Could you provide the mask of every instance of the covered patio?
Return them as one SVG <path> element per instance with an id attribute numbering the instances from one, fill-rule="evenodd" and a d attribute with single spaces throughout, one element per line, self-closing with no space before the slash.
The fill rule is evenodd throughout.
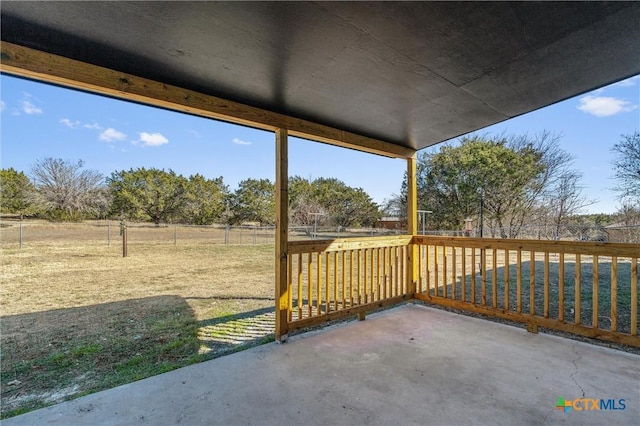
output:
<path id="1" fill-rule="evenodd" d="M 350 322 L 295 336 L 285 345 L 272 343 L 4 420 L 6 426 L 56 424 L 62 425 L 169 424 L 285 425 L 290 424 L 426 424 L 443 425 L 498 424 L 510 425 L 527 424 L 624 425 L 637 424 L 640 417 L 640 356 L 550 335 L 528 333 L 522 329 L 412 304 L 407 304 L 372 315 L 365 321 Z M 607 409 L 595 409 L 590 402 L 574 402 L 582 398 L 607 401 Z M 556 408 L 560 397 L 577 405 L 566 412 Z"/>
<path id="2" fill-rule="evenodd" d="M 271 344 L 7 420 L 6 424 L 85 423 L 406 424 L 637 423 L 640 414 L 639 357 L 536 333 L 543 327 L 638 347 L 638 245 L 589 242 L 426 237 L 417 233 L 416 154 L 419 150 L 640 73 L 637 50 L 640 33 L 640 2 L 520 2 L 516 3 L 452 2 L 365 3 L 341 2 L 252 3 L 238 2 L 3 2 L 2 7 L 2 58 L 0 69 L 3 73 L 274 132 L 276 155 L 275 339 L 286 342 L 291 331 L 337 319 L 347 318 L 414 299 L 524 323 L 531 332 L 409 304 L 371 317 L 367 320 L 295 337 L 285 345 Z M 288 241 L 288 147 L 290 135 L 407 161 L 407 230 L 406 235 L 339 240 Z M 555 410 L 559 398 L 629 402 L 624 410 Z M 598 297 L 604 285 L 609 296 Z"/>

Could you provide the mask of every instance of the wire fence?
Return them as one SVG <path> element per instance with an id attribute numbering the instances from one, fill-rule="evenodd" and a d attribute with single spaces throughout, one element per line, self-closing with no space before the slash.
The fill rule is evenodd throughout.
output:
<path id="1" fill-rule="evenodd" d="M 516 230 L 509 228 L 502 229 L 505 235 L 514 235 L 519 239 L 553 240 L 576 241 L 611 242 L 622 243 L 640 243 L 640 225 L 629 225 L 615 224 L 606 226 L 573 224 L 561 224 L 560 226 L 550 225 L 527 225 L 520 227 Z M 470 231 L 458 230 L 419 230 L 419 234 L 423 235 L 446 236 L 455 236 L 480 237 L 480 232 L 477 228 Z M 482 236 L 486 238 L 500 238 L 502 234 L 501 230 L 497 228 L 485 227 Z"/>
<path id="2" fill-rule="evenodd" d="M 198 226 L 194 225 L 166 224 L 158 226 L 146 223 L 127 223 L 127 245 L 144 244 L 182 245 L 215 244 L 247 244 L 251 245 L 275 243 L 275 226 L 247 225 L 243 226 L 215 225 Z M 122 244 L 122 234 L 120 222 L 114 221 L 106 221 L 90 223 L 56 223 L 32 221 L 16 221 L 0 221 L 0 245 L 5 248 L 21 248 L 25 246 L 51 244 L 115 245 Z M 640 243 L 640 225 L 622 226 L 607 226 L 563 225 L 559 227 L 543 225 L 529 225 L 521 228 L 516 238 L 525 239 L 589 241 L 607 242 Z M 289 240 L 349 238 L 371 236 L 396 235 L 407 233 L 405 229 L 358 228 L 354 229 L 346 229 L 338 227 L 290 227 L 289 232 Z M 460 230 L 419 230 L 419 234 L 441 236 L 480 237 L 478 229 L 467 232 Z M 500 232 L 485 228 L 483 237 L 500 237 Z"/>
<path id="3" fill-rule="evenodd" d="M 232 226 L 221 224 L 199 226 L 195 225 L 167 224 L 158 225 L 143 223 L 126 223 L 127 245 L 143 244 L 184 245 L 215 244 L 245 244 L 254 245 L 275 243 L 275 227 L 254 225 Z M 42 245 L 54 243 L 59 244 L 105 245 L 109 246 L 122 244 L 123 231 L 119 221 L 104 221 L 97 223 L 58 223 L 27 221 L 2 221 L 0 225 L 0 244 L 6 248 L 19 248 L 36 245 Z M 325 227 L 314 229 L 310 227 L 290 227 L 289 240 L 345 238 L 395 234 L 399 232 L 373 228 L 363 229 L 346 229 Z"/>

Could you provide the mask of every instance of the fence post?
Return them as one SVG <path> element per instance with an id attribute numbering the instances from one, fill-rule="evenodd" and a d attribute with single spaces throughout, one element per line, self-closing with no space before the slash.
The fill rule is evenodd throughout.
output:
<path id="1" fill-rule="evenodd" d="M 254 224 L 253 243 L 254 245 L 257 244 L 257 228 Z"/>
<path id="2" fill-rule="evenodd" d="M 126 221 L 122 220 L 120 224 L 121 230 L 122 239 L 123 247 L 123 257 L 127 257 L 128 253 L 127 252 L 127 230 Z"/>
<path id="3" fill-rule="evenodd" d="M 23 225 L 22 221 L 19 225 L 19 248 L 22 249 L 23 243 Z"/>
<path id="4" fill-rule="evenodd" d="M 225 229 L 225 244 L 229 244 L 229 234 L 230 228 L 229 224 L 226 224 Z"/>

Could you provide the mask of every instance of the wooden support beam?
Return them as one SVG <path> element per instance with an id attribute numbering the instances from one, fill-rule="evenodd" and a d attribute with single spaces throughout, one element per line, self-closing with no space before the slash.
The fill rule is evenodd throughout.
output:
<path id="1" fill-rule="evenodd" d="M 417 178 L 416 153 L 406 160 L 407 162 L 407 228 L 407 234 L 414 236 L 417 234 Z M 406 275 L 407 279 L 407 292 L 411 294 L 415 293 L 417 285 L 418 273 L 417 267 L 418 263 L 417 257 L 418 255 L 417 245 L 410 243 L 407 248 L 407 271 Z"/>
<path id="2" fill-rule="evenodd" d="M 412 156 L 415 150 L 380 140 L 344 131 L 327 126 L 208 95 L 117 71 L 2 41 L 0 72 L 76 89 L 191 114 L 235 123 L 271 131 L 278 129 L 287 129 L 289 135 L 394 158 L 406 158 Z"/>
<path id="3" fill-rule="evenodd" d="M 285 342 L 288 336 L 288 312 L 291 308 L 289 294 L 291 290 L 287 273 L 288 251 L 288 137 L 286 129 L 276 129 L 276 176 L 275 180 L 276 198 L 276 233 L 275 256 L 275 286 L 276 310 L 275 339 L 279 342 Z"/>

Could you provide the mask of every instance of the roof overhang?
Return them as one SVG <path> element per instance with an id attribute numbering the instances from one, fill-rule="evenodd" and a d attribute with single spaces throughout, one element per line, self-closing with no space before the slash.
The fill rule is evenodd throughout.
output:
<path id="1" fill-rule="evenodd" d="M 372 2 L 5 2 L 1 3 L 2 71 L 191 113 L 269 129 L 286 128 L 295 135 L 392 156 L 407 157 L 415 151 L 640 73 L 640 2 Z"/>

